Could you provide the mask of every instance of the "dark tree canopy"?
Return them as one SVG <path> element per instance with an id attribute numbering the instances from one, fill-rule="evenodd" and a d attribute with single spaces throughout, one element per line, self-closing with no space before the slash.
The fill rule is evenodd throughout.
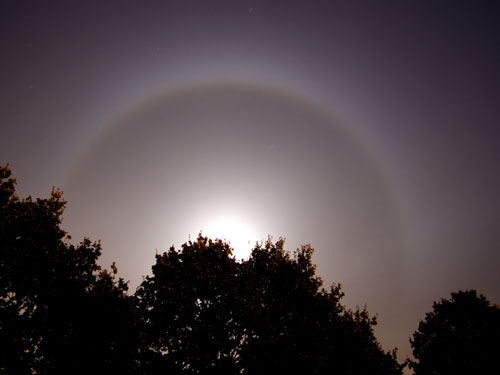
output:
<path id="1" fill-rule="evenodd" d="M 425 319 L 419 323 L 419 327 L 410 341 L 412 346 L 415 359 L 409 364 L 414 370 L 416 375 L 474 374 L 491 373 L 492 369 L 498 368 L 498 355 L 500 351 L 500 309 L 499 305 L 493 305 L 482 295 L 478 295 L 474 289 L 451 294 L 451 299 L 433 303 L 433 311 L 426 314 Z"/>
<path id="2" fill-rule="evenodd" d="M 71 245 L 69 236 L 60 228 L 61 218 L 65 204 L 59 191 L 53 191 L 48 199 L 19 198 L 15 192 L 16 181 L 10 177 L 11 173 L 7 167 L 0 167 L 0 374 L 13 374 L 100 373 L 119 374 L 127 367 L 132 367 L 128 360 L 134 357 L 135 344 L 129 329 L 133 310 L 126 292 L 127 286 L 121 279 L 115 280 L 116 267 L 112 266 L 112 271 L 103 270 L 96 262 L 101 252 L 100 244 L 86 239 L 77 246 Z"/>
<path id="3" fill-rule="evenodd" d="M 303 247 L 292 256 L 283 249 L 284 241 L 268 242 L 255 248 L 247 261 L 236 262 L 229 246 L 221 241 L 215 241 L 199 236 L 196 241 L 185 243 L 179 252 L 173 248 L 157 257 L 152 276 L 146 278 L 136 293 L 139 316 L 143 317 L 145 352 L 149 354 L 148 373 L 161 373 L 165 367 L 174 373 L 197 374 L 230 374 L 295 373 L 320 374 L 332 373 L 343 374 L 401 374 L 401 368 L 393 353 L 385 353 L 375 339 L 373 332 L 374 319 L 370 318 L 367 311 L 349 311 L 339 303 L 343 295 L 338 285 L 327 291 L 321 288 L 322 280 L 315 275 L 315 267 L 311 261 L 313 250 L 308 246 Z"/>

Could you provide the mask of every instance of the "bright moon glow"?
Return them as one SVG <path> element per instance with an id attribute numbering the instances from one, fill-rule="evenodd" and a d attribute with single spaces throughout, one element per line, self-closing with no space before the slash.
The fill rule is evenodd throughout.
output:
<path id="1" fill-rule="evenodd" d="M 213 239 L 221 239 L 229 243 L 233 249 L 233 253 L 238 260 L 239 260 L 248 258 L 253 247 L 258 239 L 255 233 L 246 225 L 240 220 L 234 217 L 220 217 L 209 223 L 202 232 L 203 235 Z"/>

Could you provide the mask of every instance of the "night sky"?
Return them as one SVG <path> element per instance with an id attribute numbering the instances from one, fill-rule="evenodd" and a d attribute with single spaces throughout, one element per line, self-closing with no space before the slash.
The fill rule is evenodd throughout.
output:
<path id="1" fill-rule="evenodd" d="M 62 189 L 68 202 L 63 225 L 77 243 L 85 236 L 103 241 L 102 265 L 116 261 L 121 276 L 129 281 L 132 292 L 150 270 L 155 254 L 203 233 L 230 239 L 238 256 L 243 258 L 254 241 L 284 237 L 290 250 L 308 242 L 316 249 L 314 260 L 326 285 L 342 282 L 348 307 L 365 306 L 380 319 L 376 333 L 385 349 L 400 348 L 400 360 L 409 354 L 408 339 L 433 302 L 459 289 L 474 288 L 496 303 L 500 303 L 500 7 L 496 1 L 153 1 L 38 1 L 2 0 L 0 7 L 1 50 L 0 71 L 0 164 L 9 163 L 18 181 L 18 194 L 47 197 L 53 185 Z"/>

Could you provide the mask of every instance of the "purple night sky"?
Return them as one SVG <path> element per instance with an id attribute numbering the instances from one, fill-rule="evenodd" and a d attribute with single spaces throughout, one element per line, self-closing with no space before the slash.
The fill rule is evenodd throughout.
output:
<path id="1" fill-rule="evenodd" d="M 62 189 L 68 202 L 63 225 L 77 243 L 85 236 L 103 241 L 102 265 L 116 261 L 122 277 L 129 281 L 132 292 L 154 263 L 154 254 L 203 233 L 225 236 L 243 257 L 249 242 L 285 236 L 288 250 L 309 242 L 316 250 L 314 260 L 327 288 L 332 282 L 343 284 L 348 307 L 368 305 L 370 313 L 379 315 L 377 334 L 385 349 L 400 347 L 400 360 L 410 354 L 408 339 L 434 301 L 459 289 L 474 288 L 496 303 L 500 303 L 500 7 L 496 2 L 376 1 L 137 1 L 37 1 L 3 0 L 0 5 L 1 52 L 0 71 L 0 164 L 10 163 L 20 194 L 47 197 L 53 185 Z"/>

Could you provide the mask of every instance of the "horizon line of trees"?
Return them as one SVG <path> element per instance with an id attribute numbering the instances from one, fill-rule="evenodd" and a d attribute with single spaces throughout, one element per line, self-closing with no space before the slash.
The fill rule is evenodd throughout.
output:
<path id="1" fill-rule="evenodd" d="M 116 264 L 105 270 L 97 262 L 102 251 L 100 243 L 85 239 L 75 246 L 60 226 L 65 205 L 61 192 L 55 189 L 47 199 L 19 198 L 15 191 L 16 182 L 7 164 L 0 169 L 0 374 L 130 374 L 134 375 L 175 374 L 265 374 L 269 373 L 336 374 L 401 374 L 408 364 L 417 375 L 478 373 L 493 367 L 496 353 L 500 352 L 500 308 L 473 290 L 452 293 L 451 300 L 436 301 L 410 340 L 415 359 L 398 362 L 396 350 L 385 352 L 374 335 L 375 318 L 366 309 L 349 310 L 341 302 L 343 295 L 340 284 L 325 289 L 312 261 L 313 248 L 304 245 L 293 253 L 284 250 L 284 239 L 257 244 L 247 260 L 237 262 L 228 243 L 202 236 L 156 256 L 151 275 L 144 278 L 134 294 L 129 296 L 127 283 L 117 276 Z"/>

